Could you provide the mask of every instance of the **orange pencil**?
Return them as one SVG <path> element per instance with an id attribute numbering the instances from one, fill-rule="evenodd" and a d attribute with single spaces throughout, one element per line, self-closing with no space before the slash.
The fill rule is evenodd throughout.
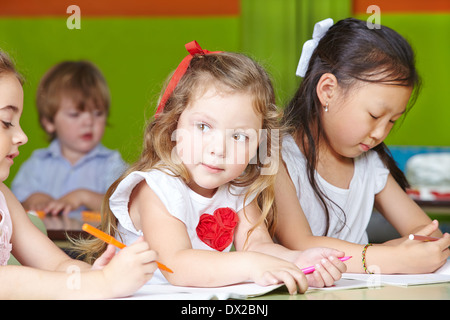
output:
<path id="1" fill-rule="evenodd" d="M 109 244 L 111 244 L 115 246 L 120 249 L 122 249 L 126 247 L 126 245 L 120 242 L 110 235 L 109 235 L 98 229 L 90 225 L 85 223 L 84 225 L 83 223 L 82 230 L 83 230 L 100 239 Z M 169 268 L 163 264 L 159 262 L 157 262 L 158 267 L 159 269 L 172 273 L 174 272 Z"/>

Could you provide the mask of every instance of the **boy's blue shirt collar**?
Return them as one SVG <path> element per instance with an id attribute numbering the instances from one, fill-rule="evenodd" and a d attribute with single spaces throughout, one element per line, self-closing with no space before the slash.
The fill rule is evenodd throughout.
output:
<path id="1" fill-rule="evenodd" d="M 75 165 L 79 165 L 78 164 L 90 159 L 93 158 L 104 156 L 108 156 L 109 154 L 109 150 L 100 143 L 97 146 L 79 160 Z M 46 150 L 47 151 L 47 155 L 56 158 L 62 158 L 66 160 L 63 156 L 61 152 L 61 149 L 60 144 L 58 139 L 56 139 L 51 142 L 49 146 Z"/>

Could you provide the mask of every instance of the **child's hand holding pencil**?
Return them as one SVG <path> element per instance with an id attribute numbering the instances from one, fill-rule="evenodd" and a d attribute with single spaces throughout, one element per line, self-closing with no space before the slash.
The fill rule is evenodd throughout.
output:
<path id="1" fill-rule="evenodd" d="M 83 230 L 100 239 L 109 244 L 111 244 L 120 249 L 122 249 L 126 247 L 126 245 L 120 242 L 110 235 L 109 235 L 98 229 L 88 224 L 83 224 L 82 229 Z M 159 262 L 156 261 L 157 264 L 159 269 L 172 273 L 173 273 L 173 271 L 163 264 Z"/>
<path id="2" fill-rule="evenodd" d="M 95 261 L 92 271 L 103 275 L 99 279 L 103 281 L 103 287 L 110 291 L 106 296 L 121 297 L 128 296 L 134 294 L 137 290 L 150 281 L 158 267 L 156 261 L 157 255 L 142 238 L 131 245 L 116 253 L 116 248 L 112 245 L 108 245 L 106 251 Z"/>

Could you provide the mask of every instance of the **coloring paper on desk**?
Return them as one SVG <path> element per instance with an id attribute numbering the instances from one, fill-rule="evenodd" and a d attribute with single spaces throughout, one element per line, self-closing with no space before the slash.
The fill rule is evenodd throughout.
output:
<path id="1" fill-rule="evenodd" d="M 350 289 L 362 288 L 366 288 L 369 286 L 368 285 L 367 281 L 360 280 L 356 279 L 348 279 L 342 278 L 335 282 L 333 286 L 327 287 L 319 287 L 321 288 L 309 287 L 307 291 L 307 292 L 314 291 L 322 290 L 327 291 L 337 290 Z"/>
<path id="2" fill-rule="evenodd" d="M 448 259 L 446 263 L 440 268 L 433 273 L 437 274 L 450 275 L 450 259 Z"/>
<path id="3" fill-rule="evenodd" d="M 419 285 L 437 283 L 450 282 L 450 263 L 448 259 L 445 265 L 438 269 L 435 273 L 421 274 L 367 274 L 345 273 L 342 276 L 342 278 L 347 279 L 353 279 L 365 281 L 372 284 L 372 285 L 376 283 L 400 286 Z"/>
<path id="4" fill-rule="evenodd" d="M 124 299 L 164 300 L 168 299 L 173 300 L 208 300 L 245 299 L 251 297 L 263 295 L 272 291 L 282 286 L 283 284 L 268 286 L 260 286 L 254 283 L 241 283 L 241 284 L 219 287 L 209 288 L 187 287 L 175 286 L 168 284 L 154 284 L 145 285 L 132 296 Z"/>

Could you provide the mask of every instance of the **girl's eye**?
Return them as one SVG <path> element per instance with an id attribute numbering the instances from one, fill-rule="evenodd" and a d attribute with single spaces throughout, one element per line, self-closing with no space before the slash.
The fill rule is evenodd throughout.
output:
<path id="1" fill-rule="evenodd" d="M 6 121 L 2 121 L 3 124 L 6 129 L 7 127 L 7 129 L 11 127 L 15 127 L 14 126 L 11 122 Z"/>
<path id="2" fill-rule="evenodd" d="M 77 112 L 72 112 L 67 114 L 69 115 L 67 116 L 74 118 L 78 117 L 79 115 L 79 113 Z"/>
<path id="3" fill-rule="evenodd" d="M 207 132 L 210 128 L 210 126 L 204 123 L 196 123 L 195 126 L 197 129 L 203 132 Z"/>
<path id="4" fill-rule="evenodd" d="M 372 115 L 374 114 L 369 113 L 369 115 L 374 119 L 376 120 L 380 117 L 376 116 Z"/>
<path id="5" fill-rule="evenodd" d="M 389 120 L 391 122 L 389 123 L 395 124 L 398 119 L 399 121 L 400 117 L 397 118 Z"/>
<path id="6" fill-rule="evenodd" d="M 236 134 L 232 134 L 234 135 L 232 136 L 235 141 L 243 142 L 247 141 L 248 137 L 247 135 L 240 133 L 234 133 Z"/>

